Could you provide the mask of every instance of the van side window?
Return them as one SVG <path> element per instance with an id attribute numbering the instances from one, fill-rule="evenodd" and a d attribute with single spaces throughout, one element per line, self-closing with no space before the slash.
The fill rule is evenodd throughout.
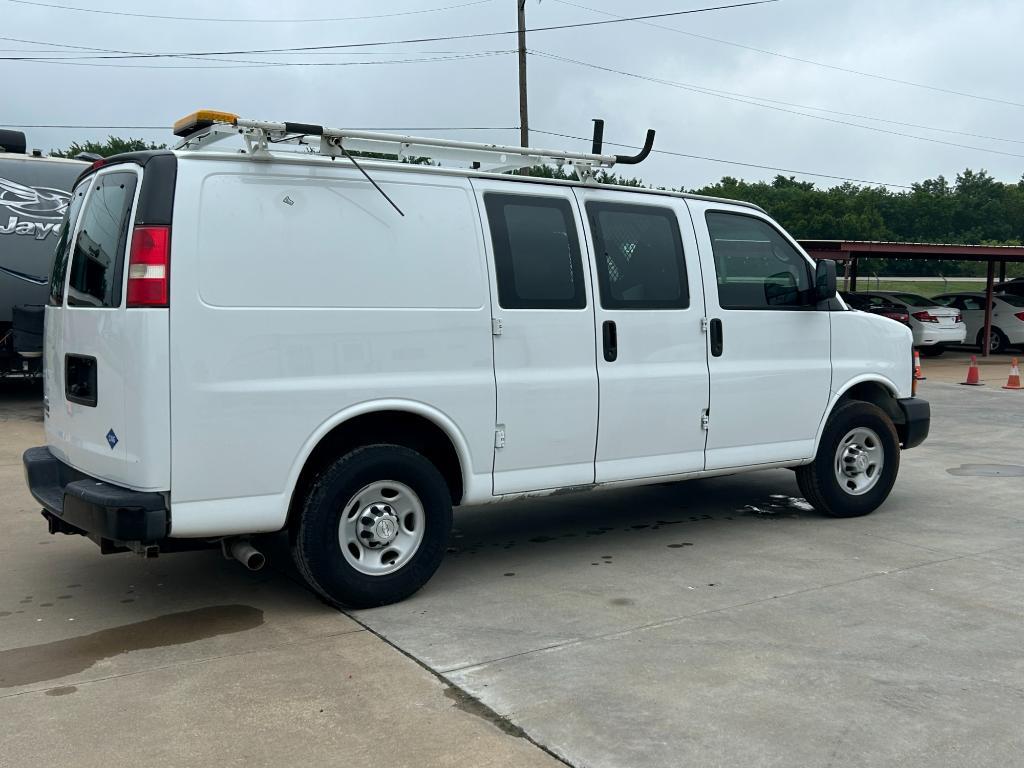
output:
<path id="1" fill-rule="evenodd" d="M 595 255 L 602 307 L 609 309 L 683 309 L 689 306 L 688 284 L 681 238 L 676 217 L 671 210 L 640 205 L 588 202 L 586 208 L 595 247 Z"/>
<path id="2" fill-rule="evenodd" d="M 809 263 L 775 228 L 763 220 L 752 216 L 718 211 L 710 211 L 705 215 L 713 250 L 720 307 L 727 309 L 792 309 L 813 306 L 811 295 L 812 280 Z"/>
<path id="3" fill-rule="evenodd" d="M 570 203 L 565 199 L 486 193 L 484 197 L 493 246 L 499 302 L 504 309 L 578 309 L 587 306 L 581 254 L 575 221 Z"/>
<path id="4" fill-rule="evenodd" d="M 50 306 L 61 306 L 64 298 L 64 285 L 71 249 L 71 244 L 77 220 L 86 194 L 89 188 L 89 181 L 80 184 L 73 190 L 66 215 L 61 227 L 61 233 L 56 247 L 50 283 Z"/>
<path id="5" fill-rule="evenodd" d="M 136 185 L 137 175 L 132 172 L 115 172 L 102 175 L 93 181 L 88 203 L 81 213 L 81 225 L 73 247 L 67 297 L 69 306 L 100 307 L 118 307 L 121 302 L 121 281 L 124 255 Z"/>

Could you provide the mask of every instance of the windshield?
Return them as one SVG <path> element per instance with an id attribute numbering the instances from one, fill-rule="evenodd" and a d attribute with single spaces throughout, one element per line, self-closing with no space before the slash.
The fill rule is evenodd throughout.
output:
<path id="1" fill-rule="evenodd" d="M 936 302 L 920 295 L 909 293 L 898 293 L 893 295 L 894 298 L 908 305 L 926 307 L 934 307 L 943 306 Z"/>

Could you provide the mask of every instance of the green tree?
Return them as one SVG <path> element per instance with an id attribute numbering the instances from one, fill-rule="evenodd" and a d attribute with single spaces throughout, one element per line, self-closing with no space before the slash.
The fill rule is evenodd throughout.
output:
<path id="1" fill-rule="evenodd" d="M 167 145 L 148 142 L 141 139 L 108 136 L 107 140 L 101 143 L 93 141 L 75 142 L 63 150 L 51 150 L 50 155 L 57 157 L 72 157 L 83 152 L 91 153 L 106 157 L 117 154 L 129 152 L 166 149 Z"/>

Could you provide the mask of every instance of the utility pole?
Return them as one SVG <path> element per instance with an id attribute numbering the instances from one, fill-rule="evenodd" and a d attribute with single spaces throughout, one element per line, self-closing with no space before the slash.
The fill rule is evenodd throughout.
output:
<path id="1" fill-rule="evenodd" d="M 525 147 L 529 146 L 529 132 L 527 94 L 527 61 L 525 7 L 527 0 L 516 0 L 518 8 L 518 56 L 519 78 L 520 122 L 521 146 Z"/>

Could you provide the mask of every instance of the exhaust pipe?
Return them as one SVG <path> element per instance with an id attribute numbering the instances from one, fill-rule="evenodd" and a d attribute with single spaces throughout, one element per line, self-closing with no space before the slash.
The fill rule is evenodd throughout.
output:
<path id="1" fill-rule="evenodd" d="M 250 544 L 247 540 L 239 539 L 233 539 L 228 546 L 228 551 L 232 557 L 241 563 L 250 571 L 259 571 L 265 565 L 266 559 L 264 555 Z"/>

